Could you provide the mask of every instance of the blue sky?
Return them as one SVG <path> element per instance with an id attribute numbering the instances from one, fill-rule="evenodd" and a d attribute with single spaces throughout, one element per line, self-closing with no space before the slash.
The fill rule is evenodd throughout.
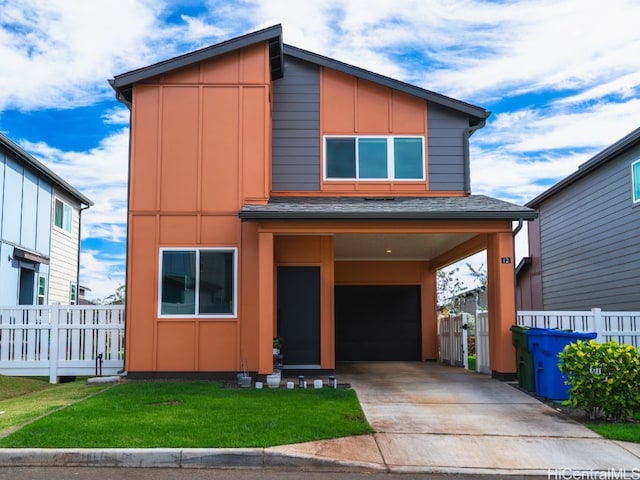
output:
<path id="1" fill-rule="evenodd" d="M 128 110 L 117 102 L 107 81 L 113 76 L 280 22 L 286 43 L 374 71 L 486 108 L 493 113 L 486 126 L 471 137 L 472 192 L 523 204 L 571 172 L 590 157 L 639 126 L 640 94 L 640 2 L 619 0 L 476 1 L 472 0 L 271 0 L 267 1 L 57 0 L 0 0 L 0 130 L 94 201 L 95 205 L 83 213 L 81 283 L 92 289 L 90 298 L 105 297 L 124 281 L 126 233 L 126 190 L 128 147 Z M 519 255 L 525 254 L 519 241 Z"/>

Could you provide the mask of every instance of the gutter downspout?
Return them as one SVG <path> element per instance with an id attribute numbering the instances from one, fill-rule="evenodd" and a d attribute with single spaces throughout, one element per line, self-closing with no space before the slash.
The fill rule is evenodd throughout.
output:
<path id="1" fill-rule="evenodd" d="M 516 235 L 520 232 L 523 227 L 523 218 L 518 219 L 518 223 L 517 227 L 513 230 L 512 234 L 515 240 Z"/>
<path id="2" fill-rule="evenodd" d="M 78 244 L 77 265 L 76 288 L 76 305 L 80 304 L 79 303 L 79 290 L 80 284 L 79 280 L 80 276 L 80 266 L 81 244 L 82 217 L 82 211 L 88 209 L 92 205 L 87 205 L 84 207 L 80 206 L 79 213 L 79 217 Z"/>
<path id="3" fill-rule="evenodd" d="M 477 130 L 485 126 L 486 122 L 486 119 L 482 119 L 478 124 L 467 129 L 463 130 L 463 144 L 464 152 L 463 150 L 465 176 L 464 181 L 464 189 L 466 194 L 471 194 L 470 164 L 470 154 L 469 139 L 472 134 Z M 488 111 L 487 117 L 491 114 Z"/>

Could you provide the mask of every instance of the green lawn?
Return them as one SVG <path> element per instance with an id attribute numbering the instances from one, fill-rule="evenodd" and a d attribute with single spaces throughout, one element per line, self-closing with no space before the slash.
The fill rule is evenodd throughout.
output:
<path id="1" fill-rule="evenodd" d="M 608 439 L 640 443 L 640 424 L 636 423 L 613 423 L 609 424 L 593 424 L 587 425 L 590 429 Z"/>
<path id="2" fill-rule="evenodd" d="M 264 447 L 368 433 L 372 431 L 364 416 L 354 391 L 337 389 L 299 390 L 275 389 L 226 389 L 215 383 L 204 382 L 190 383 L 152 383 L 122 383 L 107 389 L 102 393 L 67 407 L 26 426 L 0 441 L 0 447 L 62 448 L 67 447 L 106 448 L 144 448 L 167 447 L 201 448 L 226 447 Z"/>
<path id="3" fill-rule="evenodd" d="M 4 376 L 0 375 L 0 401 L 6 399 L 24 395 L 53 387 L 49 383 L 48 378 L 42 377 L 22 377 Z"/>
<path id="4" fill-rule="evenodd" d="M 51 385 L 47 381 L 18 377 L 8 377 L 0 376 L 0 389 L 4 398 L 0 403 L 0 437 L 4 436 L 21 426 L 38 418 L 64 407 L 77 402 L 103 390 L 108 387 L 101 385 L 87 385 L 86 380 L 63 384 Z"/>
<path id="5" fill-rule="evenodd" d="M 476 356 L 474 355 L 468 355 L 468 369 L 471 371 L 475 371 L 476 369 Z"/>

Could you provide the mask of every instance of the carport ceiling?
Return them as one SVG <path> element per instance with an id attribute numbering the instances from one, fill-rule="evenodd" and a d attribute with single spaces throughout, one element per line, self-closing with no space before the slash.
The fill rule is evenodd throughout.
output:
<path id="1" fill-rule="evenodd" d="M 336 234 L 334 246 L 335 260 L 431 260 L 462 243 L 474 237 L 474 234 Z"/>

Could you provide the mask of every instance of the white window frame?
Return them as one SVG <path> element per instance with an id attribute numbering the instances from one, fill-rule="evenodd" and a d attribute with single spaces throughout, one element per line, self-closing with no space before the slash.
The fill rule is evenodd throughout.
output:
<path id="1" fill-rule="evenodd" d="M 425 161 L 426 157 L 425 146 L 425 137 L 422 135 L 325 135 L 323 139 L 323 177 L 324 181 L 333 182 L 355 181 L 376 182 L 386 182 L 390 181 L 397 182 L 422 182 L 426 180 L 426 166 Z M 355 161 L 356 173 L 356 178 L 335 178 L 327 176 L 327 139 L 355 139 L 356 155 Z M 386 139 L 387 143 L 387 178 L 359 178 L 359 139 Z M 422 174 L 421 178 L 413 178 L 409 179 L 403 178 L 395 178 L 395 163 L 394 138 L 415 138 L 421 140 L 422 165 Z"/>
<path id="2" fill-rule="evenodd" d="M 632 198 L 634 204 L 640 204 L 640 192 L 636 196 L 636 192 L 640 187 L 640 158 L 631 163 L 631 169 L 632 191 Z M 636 167 L 638 170 L 638 175 L 636 175 Z"/>
<path id="3" fill-rule="evenodd" d="M 237 318 L 238 292 L 238 251 L 237 247 L 161 247 L 159 250 L 158 275 L 158 299 L 157 310 L 158 318 L 218 318 L 222 319 Z M 202 314 L 197 313 L 199 309 L 199 300 L 200 270 L 196 267 L 195 299 L 194 314 L 162 314 L 162 259 L 164 251 L 192 252 L 196 252 L 196 265 L 199 265 L 199 253 L 202 251 L 207 251 L 228 252 L 233 253 L 233 296 L 232 313 L 216 314 L 212 313 Z"/>
<path id="4" fill-rule="evenodd" d="M 47 276 L 43 274 L 38 274 L 37 289 L 36 301 L 38 305 L 44 305 L 46 304 L 47 296 Z M 41 281 L 44 281 L 44 291 L 43 295 L 40 295 L 40 285 Z"/>
<path id="5" fill-rule="evenodd" d="M 69 300 L 69 304 L 72 305 L 77 305 L 78 303 L 78 286 L 77 282 L 73 281 L 70 281 Z"/>
<path id="6" fill-rule="evenodd" d="M 67 234 L 71 235 L 73 230 L 73 207 L 58 197 L 54 197 L 53 208 L 53 219 L 52 223 L 54 228 Z M 56 225 L 56 203 L 59 202 L 62 206 L 62 227 Z M 69 216 L 69 230 L 64 228 L 65 224 L 65 214 L 68 210 Z"/>

